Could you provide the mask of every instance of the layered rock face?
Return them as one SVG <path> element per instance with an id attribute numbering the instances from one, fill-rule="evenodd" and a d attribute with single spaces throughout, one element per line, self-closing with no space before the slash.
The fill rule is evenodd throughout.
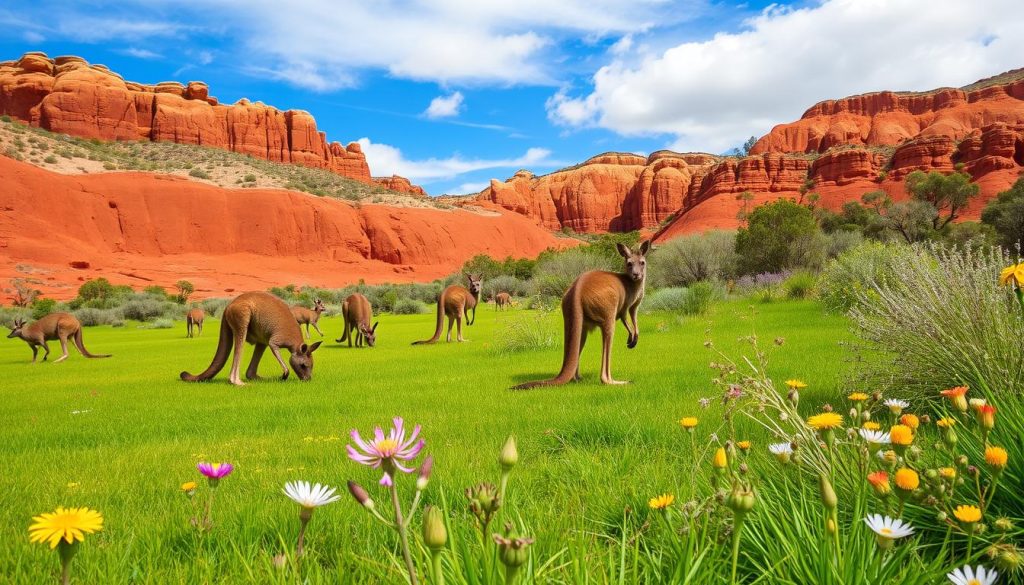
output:
<path id="1" fill-rule="evenodd" d="M 410 180 L 404 177 L 394 175 L 390 177 L 373 177 L 372 179 L 374 184 L 389 190 L 410 195 L 426 197 L 427 195 L 423 188 L 417 185 L 413 185 Z"/>
<path id="2" fill-rule="evenodd" d="M 283 190 L 221 188 L 175 176 L 125 172 L 90 175 L 60 175 L 0 155 L 0 172 L 5 184 L 0 193 L 0 273 L 9 278 L 23 276 L 54 299 L 72 298 L 82 280 L 103 276 L 118 284 L 168 286 L 182 277 L 193 282 L 202 296 L 217 296 L 289 283 L 336 287 L 355 282 L 405 282 L 431 280 L 452 273 L 477 253 L 497 257 L 534 257 L 546 248 L 559 248 L 569 244 L 521 215 L 494 208 L 474 211 L 376 205 L 353 206 L 347 202 Z"/>
<path id="3" fill-rule="evenodd" d="M 221 148 L 276 162 L 294 163 L 328 170 L 368 184 L 372 182 L 369 168 L 358 142 L 344 146 L 336 142 L 328 142 L 309 113 L 298 110 L 281 111 L 261 103 L 243 99 L 232 105 L 219 104 L 203 82 L 165 82 L 149 85 L 128 82 L 102 65 L 91 65 L 79 57 L 59 57 L 52 59 L 41 53 L 28 53 L 16 61 L 0 62 L 0 112 L 54 132 L 104 140 L 144 140 L 165 141 Z"/>
<path id="4" fill-rule="evenodd" d="M 523 170 L 504 182 L 494 180 L 477 198 L 529 216 L 548 229 L 568 228 L 580 232 L 620 231 L 655 228 L 671 217 L 673 224 L 660 232 L 659 238 L 707 229 L 736 227 L 739 208 L 786 196 L 797 196 L 805 183 L 821 197 L 822 204 L 836 208 L 868 191 L 884 190 L 897 200 L 906 196 L 901 181 L 913 170 L 952 172 L 959 163 L 981 186 L 982 197 L 972 204 L 965 217 L 977 217 L 985 200 L 1009 186 L 1024 168 L 1024 69 L 962 88 L 915 94 L 880 93 L 823 102 L 811 108 L 798 122 L 778 126 L 757 142 L 749 157 L 727 157 L 659 151 L 645 158 L 630 154 L 602 154 L 579 165 L 539 177 Z M 755 198 L 747 204 L 736 196 L 747 191 Z"/>

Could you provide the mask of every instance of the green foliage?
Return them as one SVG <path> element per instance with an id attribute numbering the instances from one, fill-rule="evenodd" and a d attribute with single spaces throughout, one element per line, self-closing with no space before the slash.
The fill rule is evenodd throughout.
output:
<path id="1" fill-rule="evenodd" d="M 174 324 L 171 319 L 158 319 L 151 323 L 149 327 L 153 329 L 169 329 L 173 328 Z"/>
<path id="2" fill-rule="evenodd" d="M 194 168 L 189 171 L 189 176 L 196 178 L 203 179 L 207 179 L 207 180 L 211 178 L 210 174 L 204 170 L 199 168 Z"/>
<path id="3" fill-rule="evenodd" d="M 764 272 L 775 272 L 786 269 L 818 266 L 824 258 L 824 239 L 810 209 L 789 200 L 782 199 L 757 207 L 749 215 L 746 227 L 740 228 L 736 237 L 736 251 L 739 256 L 739 273 L 752 274 Z"/>
<path id="4" fill-rule="evenodd" d="M 510 276 L 522 280 L 527 280 L 532 276 L 536 264 L 535 260 L 525 258 L 515 259 L 510 256 L 501 261 L 496 260 L 486 255 L 481 254 L 473 257 L 465 263 L 461 271 L 464 274 L 472 274 L 483 277 L 486 286 L 487 281 L 500 276 Z"/>
<path id="5" fill-rule="evenodd" d="M 980 191 L 979 184 L 973 183 L 970 174 L 959 171 L 946 175 L 936 171 L 926 173 L 922 171 L 914 171 L 905 178 L 905 187 L 908 193 L 916 200 L 930 204 L 936 211 L 936 215 L 932 222 L 933 229 L 937 230 L 944 227 L 958 217 L 958 215 Z"/>
<path id="6" fill-rule="evenodd" d="M 542 255 L 535 269 L 535 275 L 532 282 L 533 293 L 545 297 L 561 297 L 580 274 L 590 270 L 621 270 L 622 264 L 621 256 L 616 252 L 613 257 L 591 246 L 568 249 L 557 254 Z"/>
<path id="7" fill-rule="evenodd" d="M 540 311 L 533 313 L 524 313 L 520 312 L 502 321 L 495 339 L 493 347 L 496 354 L 505 355 L 550 348 L 561 344 L 561 333 L 551 311 Z"/>
<path id="8" fill-rule="evenodd" d="M 36 298 L 32 303 L 31 307 L 32 309 L 32 319 L 39 319 L 53 312 L 57 306 L 57 301 L 53 299 L 41 298 Z"/>
<path id="9" fill-rule="evenodd" d="M 425 303 L 412 299 L 403 298 L 395 301 L 391 311 L 393 314 L 400 315 L 407 315 L 428 313 L 431 309 Z"/>
<path id="10" fill-rule="evenodd" d="M 736 252 L 735 232 L 712 231 L 704 233 L 679 237 L 660 245 L 649 254 L 648 271 L 648 281 L 652 287 L 673 287 L 686 286 L 702 280 L 726 280 L 735 276 L 738 259 Z"/>
<path id="11" fill-rule="evenodd" d="M 869 241 L 849 250 L 828 263 L 818 278 L 818 297 L 828 310 L 844 313 L 857 304 L 861 298 L 876 286 L 884 286 L 901 278 L 895 267 L 914 253 L 909 246 L 889 244 Z"/>
<path id="12" fill-rule="evenodd" d="M 804 299 L 812 297 L 814 295 L 817 277 L 812 273 L 804 271 L 800 271 L 795 273 L 785 280 L 782 285 L 787 297 L 791 299 Z"/>
<path id="13" fill-rule="evenodd" d="M 183 304 L 187 302 L 189 297 L 194 293 L 195 289 L 194 285 L 190 282 L 186 280 L 180 280 L 174 285 L 177 291 L 177 298 L 178 302 Z"/>
<path id="14" fill-rule="evenodd" d="M 152 285 L 144 288 L 142 293 L 161 299 L 165 299 L 169 298 L 165 288 L 161 286 L 157 285 Z"/>
<path id="15" fill-rule="evenodd" d="M 1024 242 L 1024 178 L 1018 178 L 1011 188 L 998 194 L 996 198 L 988 202 L 983 211 L 981 218 L 983 223 L 994 228 L 998 236 L 998 243 L 1010 251 Z"/>
<path id="16" fill-rule="evenodd" d="M 646 294 L 641 308 L 644 313 L 663 311 L 677 313 L 688 316 L 702 315 L 706 313 L 713 301 L 721 298 L 725 295 L 720 287 L 710 282 L 696 282 L 688 287 L 664 288 L 655 290 Z"/>

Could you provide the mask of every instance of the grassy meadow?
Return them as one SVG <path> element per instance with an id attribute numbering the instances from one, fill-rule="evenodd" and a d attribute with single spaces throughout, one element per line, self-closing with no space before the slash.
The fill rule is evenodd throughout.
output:
<path id="1" fill-rule="evenodd" d="M 316 353 L 312 382 L 280 381 L 278 364 L 267 353 L 260 371 L 267 379 L 237 389 L 227 383 L 227 368 L 210 383 L 188 384 L 178 380 L 179 371 L 201 372 L 213 355 L 220 323 L 208 319 L 203 337 L 186 340 L 183 322 L 171 329 L 90 327 L 84 330 L 85 345 L 94 353 L 114 353 L 113 359 L 85 360 L 73 350 L 67 362 L 30 364 L 30 348 L 17 338 L 0 344 L 0 399 L 5 404 L 0 446 L 4 463 L 0 528 L 0 582 L 41 583 L 56 580 L 60 563 L 49 548 L 29 543 L 26 530 L 33 515 L 62 506 L 88 506 L 104 513 L 104 531 L 87 538 L 73 564 L 72 583 L 403 582 L 395 535 L 377 525 L 344 491 L 347 478 L 361 482 L 380 503 L 379 473 L 349 460 L 345 453 L 350 428 L 366 434 L 397 415 L 422 426 L 427 452 L 437 460 L 425 500 L 446 510 L 452 549 L 480 547 L 463 491 L 479 481 L 498 482 L 497 452 L 509 433 L 518 440 L 520 461 L 511 476 L 508 497 L 491 528 L 512 520 L 535 538 L 527 582 L 645 582 L 654 563 L 639 564 L 641 535 L 656 528 L 646 501 L 661 492 L 686 496 L 708 488 L 709 474 L 695 463 L 695 451 L 707 462 L 710 435 L 722 427 L 721 392 L 708 365 L 717 356 L 703 344 L 710 338 L 717 350 L 737 359 L 751 349 L 741 338 L 756 333 L 771 350 L 771 374 L 778 384 L 792 376 L 810 382 L 802 403 L 809 412 L 842 395 L 849 322 L 809 300 L 757 304 L 735 300 L 715 303 L 706 316 L 686 318 L 667 313 L 642 314 L 639 347 L 629 351 L 621 324 L 613 347 L 612 374 L 630 385 L 609 388 L 599 383 L 599 336 L 592 336 L 583 356 L 581 383 L 521 392 L 507 390 L 514 384 L 555 374 L 561 361 L 560 313 L 543 317 L 558 334 L 554 348 L 501 354 L 494 344 L 515 320 L 536 318 L 525 311 L 496 312 L 491 305 L 481 308 L 476 324 L 463 330 L 468 342 L 410 347 L 431 334 L 435 315 L 381 316 L 376 349 L 350 349 L 334 342 L 341 332 L 341 318 L 321 319 L 326 341 Z M 343 500 L 318 510 L 311 521 L 300 573 L 272 565 L 274 554 L 294 552 L 299 508 L 280 492 L 285 481 L 300 479 L 338 486 Z M 199 460 L 232 462 L 237 468 L 216 490 L 211 531 L 199 532 L 189 521 L 206 496 L 204 481 L 194 502 L 178 489 L 183 482 L 202 479 L 194 467 Z M 752 440 L 764 473 L 772 470 L 765 431 L 740 415 L 737 432 Z M 445 556 L 448 582 L 481 582 L 474 569 L 460 565 L 463 555 Z M 700 417 L 693 447 L 677 420 L 689 415 Z M 728 559 L 714 559 L 715 572 L 727 577 Z M 400 477 L 398 487 L 411 498 L 412 478 Z M 425 548 L 416 562 L 427 564 Z"/>

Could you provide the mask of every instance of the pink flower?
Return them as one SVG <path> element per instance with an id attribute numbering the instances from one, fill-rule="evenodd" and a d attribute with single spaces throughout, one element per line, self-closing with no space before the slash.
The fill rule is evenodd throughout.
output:
<path id="1" fill-rule="evenodd" d="M 394 425 L 386 436 L 380 427 L 374 428 L 374 437 L 372 441 L 364 441 L 357 430 L 351 430 L 351 436 L 358 449 L 348 444 L 347 449 L 349 457 L 356 462 L 376 468 L 382 468 L 385 473 L 379 483 L 390 488 L 393 484 L 392 477 L 395 469 L 410 474 L 414 469 L 403 466 L 399 461 L 408 461 L 414 459 L 424 447 L 425 443 L 422 439 L 417 440 L 421 427 L 417 424 L 407 439 L 402 417 L 395 417 L 393 421 Z"/>
<path id="2" fill-rule="evenodd" d="M 218 480 L 230 474 L 233 470 L 232 464 L 226 462 L 216 463 L 201 462 L 197 464 L 197 468 L 203 475 L 212 480 Z"/>

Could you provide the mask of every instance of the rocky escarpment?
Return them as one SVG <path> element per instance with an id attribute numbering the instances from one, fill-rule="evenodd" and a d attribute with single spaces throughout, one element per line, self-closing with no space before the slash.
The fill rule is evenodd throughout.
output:
<path id="1" fill-rule="evenodd" d="M 297 110 L 282 111 L 244 98 L 232 105 L 221 104 L 211 95 L 205 83 L 194 81 L 185 84 L 170 82 L 147 85 L 127 81 L 104 66 L 91 64 L 78 57 L 68 56 L 51 59 L 42 53 L 27 53 L 18 60 L 0 62 L 0 112 L 54 132 L 103 140 L 142 140 L 165 141 L 221 148 L 272 161 L 291 163 L 326 169 L 371 185 L 371 174 L 359 143 L 342 144 L 328 141 L 308 112 Z"/>

